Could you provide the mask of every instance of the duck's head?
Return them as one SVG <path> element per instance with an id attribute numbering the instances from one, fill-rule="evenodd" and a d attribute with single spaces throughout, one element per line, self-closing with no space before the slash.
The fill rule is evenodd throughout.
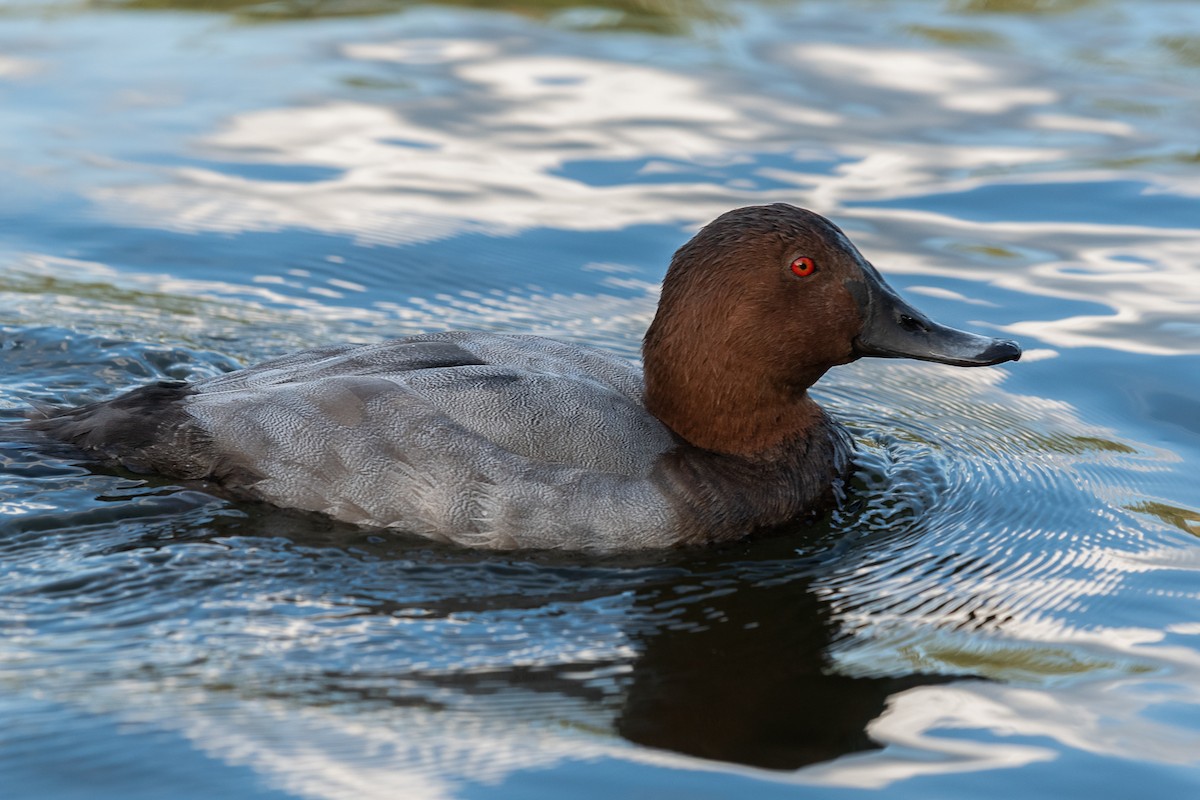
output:
<path id="1" fill-rule="evenodd" d="M 646 407 L 693 445 L 746 456 L 762 453 L 803 431 L 819 413 L 805 391 L 830 368 L 866 356 L 918 359 L 960 366 L 988 366 L 1020 358 L 1021 350 L 1015 342 L 970 333 L 935 323 L 899 296 L 837 226 L 815 213 L 785 204 L 739 208 L 717 218 L 677 251 L 665 277 L 658 312 L 645 337 Z"/>

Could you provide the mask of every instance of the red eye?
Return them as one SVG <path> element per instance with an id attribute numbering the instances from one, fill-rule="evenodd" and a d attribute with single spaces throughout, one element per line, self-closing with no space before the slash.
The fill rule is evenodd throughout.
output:
<path id="1" fill-rule="evenodd" d="M 790 267 L 793 274 L 799 277 L 806 277 L 812 275 L 815 271 L 815 264 L 812 258 L 806 257 L 798 257 L 791 263 Z"/>

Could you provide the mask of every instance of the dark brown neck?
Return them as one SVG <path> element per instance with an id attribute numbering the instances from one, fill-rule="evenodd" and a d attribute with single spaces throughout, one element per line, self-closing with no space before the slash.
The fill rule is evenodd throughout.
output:
<path id="1" fill-rule="evenodd" d="M 807 395 L 807 388 L 821 373 L 785 381 L 764 371 L 761 357 L 742 356 L 736 344 L 727 341 L 708 351 L 692 346 L 676 348 L 670 338 L 652 328 L 645 341 L 644 356 L 647 409 L 682 438 L 697 447 L 746 458 L 771 459 L 785 446 L 793 446 L 813 433 L 825 419 L 822 409 Z"/>

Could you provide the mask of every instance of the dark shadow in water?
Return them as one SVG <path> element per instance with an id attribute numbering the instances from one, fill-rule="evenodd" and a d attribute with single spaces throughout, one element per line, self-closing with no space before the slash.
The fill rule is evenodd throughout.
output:
<path id="1" fill-rule="evenodd" d="M 870 739 L 865 728 L 882 713 L 890 695 L 914 686 L 951 681 L 951 677 L 920 675 L 883 678 L 854 678 L 832 672 L 826 654 L 834 634 L 826 606 L 811 591 L 811 579 L 803 577 L 779 582 L 738 582 L 729 593 L 713 599 L 685 605 L 683 614 L 638 635 L 642 646 L 618 725 L 618 733 L 633 742 L 704 758 L 787 771 L 879 746 Z M 659 598 L 643 598 L 649 605 Z"/>

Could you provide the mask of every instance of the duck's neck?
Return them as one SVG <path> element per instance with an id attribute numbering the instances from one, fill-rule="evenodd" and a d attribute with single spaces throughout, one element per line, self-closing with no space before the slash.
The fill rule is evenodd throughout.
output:
<path id="1" fill-rule="evenodd" d="M 653 328 L 644 345 L 646 408 L 683 439 L 696 446 L 721 453 L 757 460 L 770 460 L 823 430 L 829 420 L 817 403 L 810 398 L 806 389 L 819 377 L 820 373 L 784 381 L 774 377 L 759 359 L 739 357 L 736 348 L 725 347 L 706 352 L 695 347 L 673 348 L 670 341 L 654 336 Z"/>
<path id="2" fill-rule="evenodd" d="M 684 444 L 665 454 L 657 463 L 652 480 L 673 503 L 679 518 L 678 541 L 684 544 L 709 544 L 738 539 L 751 532 L 795 524 L 824 512 L 837 502 L 851 464 L 852 445 L 848 432 L 832 419 L 822 414 L 820 420 L 803 437 L 751 458 L 720 454 Z"/>

